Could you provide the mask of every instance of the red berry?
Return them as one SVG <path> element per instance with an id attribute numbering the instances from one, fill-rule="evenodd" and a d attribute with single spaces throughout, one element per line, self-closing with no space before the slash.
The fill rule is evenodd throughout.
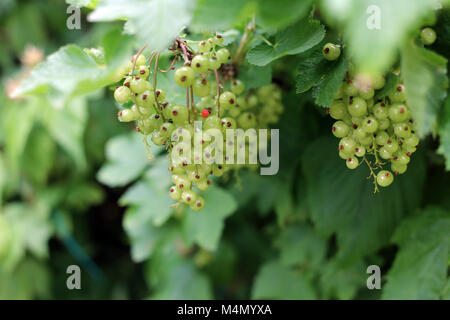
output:
<path id="1" fill-rule="evenodd" d="M 208 110 L 204 109 L 201 114 L 203 118 L 207 118 L 209 116 L 210 112 Z"/>

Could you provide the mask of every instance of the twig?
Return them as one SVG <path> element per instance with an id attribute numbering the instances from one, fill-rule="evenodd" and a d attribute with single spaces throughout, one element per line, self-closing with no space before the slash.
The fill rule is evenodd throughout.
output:
<path id="1" fill-rule="evenodd" d="M 134 72 L 135 67 L 137 60 L 138 59 L 140 55 L 146 47 L 146 45 L 144 45 L 133 58 L 133 62 L 132 67 L 130 71 L 129 75 L 132 75 Z"/>
<path id="2" fill-rule="evenodd" d="M 159 69 L 159 71 L 165 73 L 169 72 L 174 69 L 174 65 L 177 58 L 176 54 L 168 70 L 163 70 Z"/>

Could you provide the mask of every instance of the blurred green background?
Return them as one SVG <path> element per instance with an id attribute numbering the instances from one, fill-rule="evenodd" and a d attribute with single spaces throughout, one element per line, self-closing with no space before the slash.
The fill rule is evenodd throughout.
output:
<path id="1" fill-rule="evenodd" d="M 337 142 L 330 137 L 331 121 L 322 109 L 315 107 L 312 96 L 295 94 L 296 56 L 287 56 L 257 75 L 263 84 L 273 79 L 283 88 L 286 111 L 280 122 L 281 160 L 279 175 L 272 177 L 262 177 L 251 172 L 242 172 L 239 177 L 229 176 L 210 192 L 208 215 L 193 216 L 189 213 L 170 208 L 171 201 L 166 193 L 169 183 L 166 158 L 160 155 L 151 162 L 147 161 L 142 139 L 131 125 L 119 124 L 110 87 L 68 101 L 55 94 L 13 98 L 11 94 L 35 65 L 62 46 L 71 43 L 95 49 L 109 32 L 123 23 L 89 24 L 86 19 L 87 9 L 83 9 L 81 30 L 66 29 L 67 5 L 63 0 L 1 0 L 0 8 L 0 161 L 0 299 L 199 299 L 222 298 L 239 299 L 258 298 L 305 299 L 450 298 L 450 282 L 447 277 L 450 197 L 450 175 L 445 170 L 445 159 L 436 153 L 438 140 L 427 136 L 406 175 L 399 178 L 390 189 L 377 196 L 372 196 L 372 186 L 364 169 L 349 174 L 335 152 Z M 393 280 L 387 293 L 366 288 L 366 267 L 372 264 L 380 265 L 383 272 L 383 287 L 387 280 L 386 271 Z M 74 264 L 82 268 L 82 290 L 68 290 L 66 268 Z M 416 237 L 427 244 L 426 249 L 405 246 L 409 237 Z M 407 222 L 405 217 L 429 212 L 430 221 Z M 447 43 L 438 42 L 435 49 L 445 53 Z M 426 228 L 408 232 L 408 223 Z M 428 241 L 425 236 L 434 232 L 442 237 Z M 447 23 L 442 30 L 449 33 Z"/>

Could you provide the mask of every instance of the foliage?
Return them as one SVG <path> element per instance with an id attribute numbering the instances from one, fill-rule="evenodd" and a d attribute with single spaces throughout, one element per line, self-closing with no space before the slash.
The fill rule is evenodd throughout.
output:
<path id="1" fill-rule="evenodd" d="M 8 34 L 0 45 L 0 73 L 7 92 L 0 92 L 0 252 L 0 298 L 25 299 L 44 298 L 265 299 L 449 299 L 450 205 L 450 108 L 446 55 L 450 42 L 448 1 L 428 0 L 346 0 L 299 1 L 293 0 L 176 0 L 27 1 L 11 0 L 0 4 L 0 27 Z M 119 68 L 146 43 L 145 54 L 161 50 L 160 68 L 168 69 L 171 54 L 167 49 L 180 34 L 196 39 L 217 33 L 222 34 L 226 45 L 236 54 L 244 35 L 249 36 L 241 50 L 238 78 L 251 90 L 275 81 L 283 90 L 284 115 L 277 126 L 280 130 L 280 172 L 274 176 L 260 176 L 251 170 L 236 176 L 230 174 L 207 191 L 205 209 L 198 214 L 182 207 L 173 207 L 167 192 L 171 180 L 161 148 L 149 144 L 153 158 L 149 160 L 141 138 L 132 128 L 118 124 L 112 94 Z M 341 85 L 351 62 L 355 72 L 371 75 L 401 68 L 409 104 L 422 139 L 407 173 L 398 177 L 389 188 L 373 196 L 367 167 L 349 172 L 338 158 L 325 113 Z M 65 286 L 65 267 L 79 263 L 87 273 L 83 292 L 69 292 Z M 83 30 L 65 29 L 66 9 L 68 4 L 82 8 Z M 36 66 L 27 65 L 21 57 L 29 43 L 43 49 L 48 57 Z M 157 80 L 174 101 L 183 103 L 183 95 L 177 90 L 172 73 L 161 74 Z M 382 274 L 382 291 L 366 289 L 367 266 L 380 265 Z M 381 29 L 367 29 L 368 5 L 378 5 L 382 12 Z M 425 48 L 417 38 L 421 27 L 432 25 L 438 36 L 436 43 Z M 322 49 L 327 41 L 341 44 L 344 52 L 335 62 L 324 59 Z M 399 78 L 391 72 L 382 91 L 375 92 L 377 98 L 393 92 Z M 445 5 L 436 11 L 436 3 Z"/>

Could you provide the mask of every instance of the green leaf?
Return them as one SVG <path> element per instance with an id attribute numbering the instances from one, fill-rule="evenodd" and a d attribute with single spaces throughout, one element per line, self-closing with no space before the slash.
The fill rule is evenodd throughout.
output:
<path id="1" fill-rule="evenodd" d="M 324 38 L 325 32 L 324 28 L 318 20 L 311 20 L 307 18 L 300 21 L 294 25 L 283 30 L 275 34 L 274 41 L 270 46 L 268 43 L 264 42 L 252 48 L 247 55 L 247 60 L 252 64 L 259 66 L 264 66 L 273 61 L 287 55 L 295 55 L 306 51 L 319 43 Z"/>
<path id="2" fill-rule="evenodd" d="M 332 103 L 337 92 L 344 79 L 345 75 L 348 68 L 348 64 L 347 60 L 343 56 L 340 59 L 336 61 L 320 84 L 314 88 L 312 94 L 315 99 L 315 103 L 323 107 L 329 107 Z"/>
<path id="3" fill-rule="evenodd" d="M 431 207 L 426 209 L 418 215 L 405 220 L 398 228 L 393 237 L 393 242 L 399 245 L 400 249 L 395 259 L 394 263 L 387 276 L 387 283 L 383 290 L 383 299 L 411 299 L 416 300 L 427 299 L 439 299 L 442 292 L 447 282 L 447 272 L 450 244 L 450 239 L 449 235 L 450 227 L 450 212 L 441 209 L 436 207 Z"/>
<path id="4" fill-rule="evenodd" d="M 144 261 L 151 257 L 154 251 L 167 231 L 167 228 L 163 227 L 155 227 L 151 216 L 145 213 L 145 211 L 138 207 L 132 207 L 126 211 L 123 221 L 123 227 L 129 237 L 131 245 L 131 258 L 136 263 Z"/>
<path id="5" fill-rule="evenodd" d="M 212 251 L 216 250 L 217 247 L 224 228 L 224 220 L 233 213 L 237 208 L 236 202 L 230 193 L 218 187 L 213 186 L 207 190 L 203 196 L 205 203 L 203 210 L 199 212 L 194 212 L 190 210 L 186 213 L 186 218 L 184 222 L 184 232 L 186 236 L 190 238 L 203 248 Z"/>
<path id="6" fill-rule="evenodd" d="M 440 137 L 440 145 L 437 151 L 445 157 L 446 161 L 446 170 L 449 171 L 450 169 L 450 97 L 448 97 L 443 109 L 443 114 L 439 117 L 440 119 L 439 121 L 440 123 L 438 132 Z"/>
<path id="7" fill-rule="evenodd" d="M 108 141 L 106 148 L 106 155 L 107 161 L 99 171 L 97 175 L 97 179 L 104 184 L 113 187 L 118 187 L 123 186 L 131 182 L 141 175 L 142 172 L 148 163 L 146 152 L 141 138 L 136 132 L 116 137 Z"/>
<path id="8" fill-rule="evenodd" d="M 310 283 L 299 273 L 289 269 L 289 268 L 276 261 L 272 261 L 263 265 L 257 275 L 252 290 L 252 299 L 271 299 L 294 300 L 301 300 L 305 299 L 310 300 L 316 298 L 316 294 Z"/>
<path id="9" fill-rule="evenodd" d="M 320 282 L 325 299 L 333 299 L 348 300 L 354 298 L 358 290 L 366 285 L 367 274 L 366 273 L 367 263 L 360 261 L 345 267 L 340 266 L 337 260 L 333 259 L 325 265 L 324 269 L 321 275 Z"/>
<path id="10" fill-rule="evenodd" d="M 51 135 L 60 146 L 69 154 L 76 164 L 79 169 L 84 170 L 87 166 L 84 149 L 84 134 L 87 122 L 88 114 L 86 101 L 83 97 L 71 100 L 62 107 L 57 105 L 53 105 L 49 102 L 45 105 L 41 107 L 40 114 L 41 121 L 43 121 Z"/>
<path id="11" fill-rule="evenodd" d="M 197 0 L 193 14 L 193 20 L 190 26 L 191 29 L 198 32 L 223 30 L 227 29 L 231 26 L 240 22 L 244 21 L 252 15 L 255 11 L 255 5 L 254 1 L 244 0 L 230 0 L 226 1 L 218 0 Z"/>
<path id="12" fill-rule="evenodd" d="M 402 55 L 402 70 L 406 92 L 407 102 L 415 121 L 418 134 L 422 137 L 431 132 L 436 132 L 438 117 L 442 101 L 446 98 L 446 90 L 448 86 L 448 79 L 446 75 L 447 71 L 446 67 L 447 61 L 446 59 L 433 52 L 413 45 L 408 44 L 403 48 Z"/>
<path id="13" fill-rule="evenodd" d="M 82 49 L 75 45 L 67 45 L 51 55 L 33 70 L 30 77 L 23 81 L 19 88 L 13 93 L 17 96 L 47 92 L 50 88 L 67 96 L 71 96 L 84 94 L 106 86 L 116 81 L 117 73 L 118 68 L 125 62 L 126 57 L 131 55 L 130 46 L 130 39 L 121 35 L 119 29 L 115 29 L 106 35 L 104 43 L 105 47 L 105 56 L 109 57 L 114 55 L 115 59 L 109 59 L 107 65 L 97 64 L 93 58 Z M 110 41 L 120 42 L 121 46 L 111 44 Z M 112 53 L 109 49 L 115 50 Z"/>
<path id="14" fill-rule="evenodd" d="M 337 152 L 338 140 L 324 137 L 316 140 L 304 151 L 302 164 L 306 182 L 307 204 L 313 221 L 318 231 L 326 235 L 337 234 L 337 238 L 339 251 L 338 256 L 341 262 L 351 263 L 387 244 L 398 222 L 407 214 L 414 210 L 420 202 L 425 174 L 423 157 L 417 152 L 412 158 L 407 171 L 404 175 L 396 176 L 394 183 L 377 194 L 373 194 L 373 179 L 367 179 L 369 171 L 365 163 L 356 169 L 351 171 L 347 169 L 343 160 L 339 158 Z"/>
<path id="15" fill-rule="evenodd" d="M 298 56 L 298 72 L 296 84 L 296 93 L 302 93 L 307 91 L 313 87 L 319 84 L 336 64 L 336 62 L 326 60 L 323 55 L 323 46 L 325 43 L 325 41 L 321 41 L 318 45 L 299 55 Z"/>
<path id="16" fill-rule="evenodd" d="M 146 177 L 128 189 L 124 195 L 120 198 L 119 203 L 123 206 L 131 206 L 136 208 L 134 215 L 140 215 L 144 219 L 148 220 L 156 226 L 160 226 L 166 222 L 170 216 L 172 211 L 170 206 L 173 202 L 168 193 L 168 190 L 171 183 L 169 173 L 167 169 L 167 161 L 164 157 L 160 157 L 156 162 L 147 172 Z"/>
<path id="17" fill-rule="evenodd" d="M 343 24 L 346 37 L 348 41 L 348 55 L 363 72 L 375 73 L 389 68 L 396 58 L 397 51 L 405 40 L 422 25 L 424 19 L 428 16 L 439 1 L 431 0 L 350 0 L 346 1 L 336 0 L 326 0 L 321 3 L 321 9 L 330 22 Z M 373 24 L 379 18 L 379 28 Z"/>
<path id="18" fill-rule="evenodd" d="M 257 23 L 261 25 L 263 28 L 274 29 L 281 29 L 308 15 L 311 11 L 313 0 L 305 0 L 301 1 L 295 0 L 260 0 L 258 3 L 258 8 Z"/>
<path id="19" fill-rule="evenodd" d="M 261 67 L 245 64 L 241 66 L 239 76 L 238 78 L 245 84 L 246 89 L 258 88 L 270 84 L 272 81 L 272 69 L 270 65 Z"/>
<path id="20" fill-rule="evenodd" d="M 92 22 L 109 21 L 113 21 L 119 19 L 126 19 L 125 29 L 127 33 L 136 34 L 140 43 L 147 44 L 147 48 L 151 51 L 160 51 L 167 48 L 184 27 L 188 25 L 191 19 L 192 3 L 190 0 L 154 0 L 150 1 L 144 0 L 104 0 L 99 3 L 95 11 L 88 15 L 88 21 Z"/>
<path id="21" fill-rule="evenodd" d="M 192 262 L 183 260 L 170 268 L 169 269 L 167 277 L 162 286 L 158 288 L 156 293 L 150 299 L 163 300 L 183 300 L 187 299 L 196 300 L 200 300 L 213 299 L 211 284 L 208 278 L 197 270 Z"/>
<path id="22" fill-rule="evenodd" d="M 313 229 L 305 224 L 297 224 L 284 228 L 276 241 L 277 246 L 280 247 L 280 263 L 287 266 L 305 265 L 309 268 L 318 268 L 323 262 L 325 258 L 327 248 L 326 239 L 315 233 Z"/>

